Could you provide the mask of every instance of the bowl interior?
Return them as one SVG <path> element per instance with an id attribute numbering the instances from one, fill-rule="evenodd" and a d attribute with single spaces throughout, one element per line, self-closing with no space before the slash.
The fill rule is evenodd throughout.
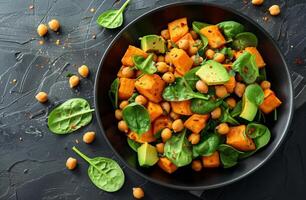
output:
<path id="1" fill-rule="evenodd" d="M 127 164 L 133 170 L 152 181 L 168 186 L 181 189 L 206 189 L 220 186 L 234 181 L 248 174 L 254 170 L 267 160 L 279 145 L 284 136 L 291 117 L 292 103 L 292 92 L 289 74 L 283 58 L 278 48 L 265 31 L 253 22 L 232 10 L 209 4 L 187 3 L 181 4 L 169 5 L 152 11 L 137 19 L 120 32 L 104 55 L 97 75 L 95 87 L 95 101 L 98 120 L 103 129 L 103 133 L 112 147 Z M 181 17 L 187 17 L 190 28 L 190 23 L 195 20 L 215 24 L 222 21 L 229 20 L 234 20 L 243 24 L 247 30 L 256 34 L 259 40 L 259 44 L 258 48 L 267 64 L 266 68 L 268 76 L 268 80 L 272 81 L 272 87 L 283 102 L 282 106 L 278 110 L 278 118 L 277 122 L 267 122 L 272 132 L 272 139 L 269 145 L 253 156 L 240 162 L 236 167 L 229 169 L 218 169 L 208 170 L 206 169 L 201 172 L 195 172 L 187 167 L 181 169 L 171 175 L 164 172 L 158 167 L 147 168 L 142 168 L 138 166 L 137 157 L 136 153 L 131 150 L 126 141 L 126 136 L 117 130 L 117 123 L 114 117 L 114 111 L 108 97 L 108 91 L 112 82 L 121 66 L 121 59 L 127 48 L 131 44 L 136 46 L 140 45 L 138 38 L 148 34 L 159 34 L 161 30 L 167 28 L 167 23 Z"/>

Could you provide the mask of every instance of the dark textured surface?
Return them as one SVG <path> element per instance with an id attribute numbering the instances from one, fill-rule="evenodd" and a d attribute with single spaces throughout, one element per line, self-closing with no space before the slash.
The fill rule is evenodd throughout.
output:
<path id="1" fill-rule="evenodd" d="M 130 171 L 121 163 L 126 175 L 126 183 L 120 191 L 115 193 L 106 193 L 96 188 L 89 180 L 87 176 L 87 164 L 79 158 L 79 168 L 72 172 L 65 169 L 64 163 L 69 156 L 76 156 L 71 150 L 72 145 L 76 145 L 90 156 L 107 156 L 117 160 L 99 133 L 99 129 L 95 120 L 90 125 L 78 132 L 65 136 L 56 136 L 49 132 L 46 125 L 46 119 L 47 113 L 52 106 L 72 97 L 81 96 L 93 103 L 93 85 L 95 72 L 105 49 L 114 36 L 119 30 L 112 31 L 101 29 L 96 25 L 95 20 L 100 12 L 113 7 L 119 7 L 113 0 L 98 0 L 94 1 L 76 0 L 21 0 L 7 1 L 0 0 L 0 7 L 0 118 L 0 199 L 43 199 L 47 200 L 56 199 L 132 199 L 131 191 L 133 186 L 142 186 L 145 191 L 146 199 L 198 199 L 187 192 L 168 189 L 148 182 Z M 306 195 L 306 135 L 304 130 L 306 117 L 306 106 L 302 106 L 295 114 L 291 129 L 283 145 L 270 161 L 252 175 L 236 183 L 222 188 L 205 191 L 201 198 L 210 200 L 223 199 L 305 199 Z M 306 41 L 305 37 L 306 31 L 306 4 L 305 0 L 267 1 L 260 7 L 254 7 L 248 1 L 244 2 L 240 0 L 220 0 L 207 2 L 214 2 L 234 8 L 253 18 L 276 39 L 286 57 L 290 69 L 306 76 Z M 170 0 L 155 1 L 151 0 L 134 0 L 127 9 L 125 25 L 139 15 L 157 6 L 176 1 Z M 39 45 L 40 38 L 36 35 L 36 27 L 41 22 L 47 22 L 52 18 L 58 18 L 62 25 L 61 34 L 57 34 L 50 32 L 43 45 Z M 90 79 L 82 79 L 80 87 L 76 90 L 71 90 L 68 85 L 66 76 L 68 72 L 76 73 L 77 67 L 83 64 L 87 64 L 91 71 Z M 81 142 L 82 133 L 88 130 L 93 130 L 98 133 L 96 141 L 90 147 Z M 46 105 L 42 105 L 36 102 L 34 98 L 35 93 L 42 90 L 48 92 L 51 101 Z M 273 3 L 278 3 L 282 9 L 281 15 L 277 17 L 270 17 L 266 12 L 268 5 Z M 60 45 L 55 44 L 56 39 L 60 39 Z M 265 16 L 269 17 L 267 21 L 262 20 Z M 96 10 L 91 13 L 91 7 Z M 30 5 L 35 7 L 29 10 Z M 75 140 L 81 141 L 78 145 Z M 14 78 L 17 82 L 13 83 Z"/>

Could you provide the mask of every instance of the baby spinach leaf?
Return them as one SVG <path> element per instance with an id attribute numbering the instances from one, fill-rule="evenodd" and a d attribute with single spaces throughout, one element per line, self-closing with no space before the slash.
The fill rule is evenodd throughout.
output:
<path id="1" fill-rule="evenodd" d="M 148 54 L 150 55 L 146 58 L 145 58 L 141 56 L 135 55 L 137 56 L 133 56 L 133 61 L 137 69 L 142 71 L 143 73 L 150 74 L 155 74 L 153 73 L 157 72 L 157 67 L 156 69 L 155 62 L 153 60 L 153 54 Z"/>
<path id="2" fill-rule="evenodd" d="M 88 175 L 93 184 L 97 186 L 99 188 L 107 192 L 113 192 L 117 191 L 123 186 L 125 178 L 124 174 L 121 168 L 116 161 L 113 160 L 108 158 L 102 157 L 89 158 L 81 152 L 74 146 L 72 149 L 90 165 L 88 169 Z"/>
<path id="3" fill-rule="evenodd" d="M 139 94 L 135 92 L 135 93 L 132 94 L 132 95 L 128 100 L 129 103 L 131 103 L 135 102 L 135 99 Z"/>
<path id="4" fill-rule="evenodd" d="M 222 99 L 220 99 L 214 100 L 210 98 L 209 100 L 197 99 L 196 98 L 191 100 L 191 111 L 194 113 L 200 114 L 204 114 L 208 113 L 212 111 L 216 108 L 220 106 L 222 103 Z"/>
<path id="5" fill-rule="evenodd" d="M 136 152 L 137 152 L 137 150 L 141 145 L 141 144 L 129 138 L 127 138 L 127 142 L 128 144 L 131 148 L 132 149 Z"/>
<path id="6" fill-rule="evenodd" d="M 246 48 L 247 47 L 257 47 L 258 43 L 258 39 L 257 39 L 256 35 L 250 32 L 243 32 L 238 34 L 237 34 L 234 39 L 232 43 L 233 48 L 237 50 L 242 50 Z"/>
<path id="7" fill-rule="evenodd" d="M 235 166 L 238 162 L 237 163 L 240 154 L 242 154 L 244 153 L 237 150 L 231 146 L 226 144 L 221 144 L 218 148 L 220 154 L 220 158 L 221 162 L 222 163 L 224 168 L 229 168 Z"/>
<path id="8" fill-rule="evenodd" d="M 183 132 L 171 137 L 165 144 L 164 149 L 164 155 L 174 163 L 177 167 L 181 167 L 190 164 L 192 161 L 192 154 L 191 145 L 185 136 L 186 134 L 186 130 L 185 128 Z"/>
<path id="9" fill-rule="evenodd" d="M 204 134 L 204 135 L 199 143 L 193 146 L 192 150 L 194 158 L 200 156 L 209 156 L 213 154 L 217 149 L 220 143 L 220 137 L 218 134 L 214 133 L 209 133 L 211 134 Z"/>
<path id="10" fill-rule="evenodd" d="M 220 53 L 224 54 L 228 59 L 232 60 L 234 56 L 234 55 L 231 48 L 227 47 L 225 47 L 221 49 Z"/>
<path id="11" fill-rule="evenodd" d="M 119 78 L 116 78 L 112 83 L 110 89 L 108 93 L 109 95 L 110 101 L 111 99 L 112 104 L 115 109 L 118 108 L 118 98 L 119 82 Z"/>
<path id="12" fill-rule="evenodd" d="M 247 125 L 246 130 L 246 134 L 251 138 L 257 138 L 261 136 L 266 132 L 268 128 L 265 126 L 261 124 L 255 123 L 251 123 Z"/>
<path id="13" fill-rule="evenodd" d="M 236 105 L 230 114 L 232 117 L 236 117 L 239 116 L 242 110 L 242 101 L 240 100 Z"/>
<path id="14" fill-rule="evenodd" d="M 196 88 L 195 86 L 198 80 L 200 80 L 200 78 L 195 74 L 200 68 L 200 66 L 198 67 L 193 68 L 184 75 L 184 77 L 186 81 L 192 90 L 195 90 Z"/>
<path id="15" fill-rule="evenodd" d="M 65 134 L 70 133 L 90 123 L 92 119 L 92 113 L 95 109 L 91 109 L 89 104 L 85 99 L 79 98 L 75 98 L 68 100 L 52 110 L 48 117 L 48 126 L 50 130 L 51 131 L 56 134 Z"/>
<path id="16" fill-rule="evenodd" d="M 166 87 L 163 92 L 163 96 L 164 100 L 169 101 L 180 101 L 189 100 L 193 98 L 203 99 L 206 100 L 208 99 L 208 95 L 204 95 L 200 93 L 194 92 L 190 87 L 186 81 L 183 77 L 178 77 L 174 83 Z"/>
<path id="17" fill-rule="evenodd" d="M 146 108 L 143 106 L 137 103 L 131 103 L 123 109 L 122 113 L 123 119 L 127 124 L 129 128 L 130 129 L 140 135 L 146 132 L 150 129 L 150 125 L 151 125 L 149 114 Z"/>
<path id="18" fill-rule="evenodd" d="M 258 106 L 262 104 L 264 100 L 264 93 L 261 87 L 257 84 L 251 84 L 247 86 L 245 92 L 246 98 L 251 102 Z"/>
<path id="19" fill-rule="evenodd" d="M 221 110 L 222 108 L 222 116 L 221 114 L 220 120 L 221 122 L 225 122 L 229 123 L 233 125 L 239 125 L 239 122 L 235 119 L 229 114 L 229 108 L 223 108 L 222 106 Z"/>
<path id="20" fill-rule="evenodd" d="M 243 32 L 244 30 L 244 26 L 241 24 L 237 22 L 233 21 L 226 21 L 222 22 L 218 24 L 217 24 L 220 29 L 221 29 L 225 36 L 229 39 L 233 38 L 238 34 Z"/>
<path id="21" fill-rule="evenodd" d="M 256 82 L 261 82 L 265 80 L 267 80 L 266 69 L 265 67 L 261 68 L 259 70 L 259 76 L 257 78 Z"/>
<path id="22" fill-rule="evenodd" d="M 119 10 L 108 10 L 102 13 L 98 18 L 96 22 L 97 22 L 97 24 L 101 26 L 109 29 L 113 29 L 121 26 L 123 22 L 123 12 L 127 6 L 129 4 L 130 0 L 127 0 L 122 6 Z"/>
<path id="23" fill-rule="evenodd" d="M 237 60 L 233 63 L 233 70 L 237 71 L 246 83 L 249 84 L 255 82 L 259 74 L 258 68 L 255 61 L 255 55 L 253 55 L 248 52 L 244 52 L 243 54 L 239 56 Z"/>
<path id="24" fill-rule="evenodd" d="M 202 46 L 200 48 L 199 46 L 199 51 L 203 51 L 203 53 L 205 48 L 208 44 L 208 40 L 207 37 L 203 35 L 200 31 L 201 29 L 205 27 L 209 26 L 211 25 L 206 23 L 195 21 L 193 22 L 192 23 L 192 27 L 194 31 L 198 34 L 199 34 L 200 37 L 202 42 Z"/>

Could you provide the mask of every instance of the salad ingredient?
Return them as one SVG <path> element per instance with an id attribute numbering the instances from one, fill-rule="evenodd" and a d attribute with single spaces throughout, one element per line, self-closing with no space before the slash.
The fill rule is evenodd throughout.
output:
<path id="1" fill-rule="evenodd" d="M 56 134 L 65 134 L 70 133 L 81 128 L 81 127 L 85 126 L 91 122 L 92 118 L 92 113 L 95 109 L 91 109 L 89 104 L 85 99 L 79 98 L 73 98 L 69 100 L 68 100 L 55 108 L 51 112 L 48 117 L 48 126 L 50 130 L 51 131 Z"/>
<path id="2" fill-rule="evenodd" d="M 159 160 L 158 165 L 159 167 L 168 173 L 171 174 L 175 171 L 177 170 L 177 166 L 171 162 L 168 158 L 164 157 L 161 157 Z"/>
<path id="3" fill-rule="evenodd" d="M 244 32 L 244 26 L 241 24 L 237 22 L 233 21 L 225 21 L 220 23 L 219 22 L 218 26 L 222 31 L 227 38 L 227 39 L 231 39 L 235 37 L 238 34 L 242 32 Z"/>
<path id="4" fill-rule="evenodd" d="M 258 108 L 256 105 L 257 104 L 252 103 L 244 94 L 242 101 L 242 109 L 240 115 L 239 115 L 240 117 L 249 121 L 253 121 L 254 117 L 255 118 Z"/>
<path id="5" fill-rule="evenodd" d="M 187 18 L 181 18 L 176 20 L 175 20 L 168 24 L 168 28 L 171 41 L 176 42 L 187 33 L 188 33 L 189 30 L 187 22 Z"/>
<path id="6" fill-rule="evenodd" d="M 245 50 L 246 51 L 255 56 L 255 61 L 258 68 L 263 68 L 266 64 L 263 59 L 261 55 L 257 49 L 256 47 L 246 47 Z"/>
<path id="7" fill-rule="evenodd" d="M 125 178 L 124 174 L 117 162 L 111 159 L 103 157 L 100 157 L 90 158 L 81 152 L 74 146 L 72 149 L 90 165 L 88 169 L 88 175 L 93 184 L 97 186 L 99 188 L 107 192 L 113 192 L 117 191 L 123 186 Z"/>
<path id="8" fill-rule="evenodd" d="M 57 31 L 59 30 L 60 26 L 60 22 L 56 19 L 52 19 L 52 20 L 48 22 L 48 25 L 51 30 L 56 32 Z"/>
<path id="9" fill-rule="evenodd" d="M 92 143 L 95 139 L 96 135 L 95 136 L 95 132 L 91 131 L 87 132 L 83 135 L 83 141 L 87 144 L 88 144 Z"/>
<path id="10" fill-rule="evenodd" d="M 215 93 L 217 97 L 222 98 L 226 97 L 228 95 L 226 87 L 222 85 L 218 86 L 215 86 Z"/>
<path id="11" fill-rule="evenodd" d="M 119 78 L 116 78 L 112 83 L 109 91 L 108 94 L 113 106 L 115 109 L 118 108 L 118 98 L 119 82 L 120 82 Z M 121 104 L 125 104 L 122 102 L 121 101 L 120 108 L 122 109 L 124 108 L 121 108 Z"/>
<path id="12" fill-rule="evenodd" d="M 257 84 L 251 84 L 247 86 L 244 94 L 249 101 L 250 101 L 257 106 L 261 105 L 263 103 L 264 97 L 264 93 L 261 87 Z"/>
<path id="13" fill-rule="evenodd" d="M 225 101 L 229 108 L 232 109 L 236 107 L 236 100 L 234 98 L 230 97 L 225 100 L 227 101 Z"/>
<path id="14" fill-rule="evenodd" d="M 160 131 L 165 128 L 171 128 L 172 124 L 172 121 L 166 116 L 161 116 L 157 118 L 153 123 L 153 133 L 156 134 Z"/>
<path id="15" fill-rule="evenodd" d="M 165 29 L 161 31 L 161 35 L 165 40 L 169 40 L 170 38 L 170 34 L 168 29 Z"/>
<path id="16" fill-rule="evenodd" d="M 214 109 L 211 113 L 211 118 L 213 119 L 217 119 L 221 117 L 222 111 L 220 107 L 218 107 Z"/>
<path id="17" fill-rule="evenodd" d="M 89 73 L 89 69 L 86 65 L 82 65 L 82 66 L 78 68 L 78 73 L 84 78 L 88 77 Z"/>
<path id="18" fill-rule="evenodd" d="M 156 63 L 157 69 L 158 72 L 162 73 L 166 73 L 169 69 L 169 67 L 165 62 L 161 61 L 161 62 Z"/>
<path id="19" fill-rule="evenodd" d="M 218 48 L 226 44 L 226 41 L 219 29 L 217 25 L 209 25 L 211 26 L 207 26 L 201 29 L 200 32 L 202 34 L 208 39 L 208 44 L 213 48 Z"/>
<path id="20" fill-rule="evenodd" d="M 42 37 L 46 35 L 48 33 L 48 29 L 46 25 L 44 24 L 39 24 L 38 28 L 37 26 L 37 31 L 38 35 Z"/>
<path id="21" fill-rule="evenodd" d="M 227 144 L 237 149 L 237 150 L 246 151 L 251 151 L 256 149 L 255 145 L 252 139 L 246 135 L 246 126 L 244 125 L 238 125 L 240 126 L 231 127 L 229 132 L 226 136 L 226 144 Z"/>
<path id="22" fill-rule="evenodd" d="M 203 166 L 206 168 L 216 168 L 220 166 L 220 162 L 219 153 L 218 151 L 215 151 L 212 155 L 208 156 L 203 156 L 202 159 Z"/>
<path id="23" fill-rule="evenodd" d="M 277 98 L 273 91 L 266 97 L 265 96 L 263 103 L 259 106 L 261 111 L 265 113 L 266 114 L 268 114 L 274 110 L 281 105 L 282 102 Z"/>
<path id="24" fill-rule="evenodd" d="M 170 113 L 171 107 L 169 102 L 162 102 L 161 105 L 162 109 L 165 114 L 169 114 Z"/>
<path id="25" fill-rule="evenodd" d="M 221 144 L 218 149 L 220 153 L 220 158 L 224 168 L 228 168 L 232 167 L 237 164 L 237 161 L 240 155 L 244 153 L 242 152 L 241 152 L 229 145 L 223 144 Z"/>
<path id="26" fill-rule="evenodd" d="M 134 70 L 130 67 L 123 67 L 121 73 L 121 78 L 133 78 L 135 74 L 134 75 Z"/>
<path id="27" fill-rule="evenodd" d="M 150 55 L 146 58 L 145 58 L 141 56 L 136 56 L 138 55 L 133 56 L 133 61 L 137 69 L 142 71 L 143 73 L 148 74 L 154 74 L 157 70 L 156 66 L 155 65 L 155 61 L 154 63 L 153 58 L 154 54 L 148 54 Z"/>
<path id="28" fill-rule="evenodd" d="M 168 128 L 164 128 L 161 133 L 161 137 L 163 141 L 164 142 L 165 142 L 171 138 L 172 136 L 172 131 Z"/>
<path id="29" fill-rule="evenodd" d="M 73 88 L 79 85 L 80 81 L 80 78 L 77 76 L 76 75 L 72 75 L 69 79 L 69 82 L 70 88 Z"/>
<path id="30" fill-rule="evenodd" d="M 256 65 L 255 58 L 256 57 L 248 52 L 244 52 L 243 54 L 239 56 L 235 62 L 233 64 L 233 70 L 237 71 L 244 81 L 249 84 L 255 82 L 257 78 L 259 75 L 258 67 Z"/>
<path id="31" fill-rule="evenodd" d="M 179 119 L 180 117 L 180 115 L 176 113 L 171 111 L 169 115 L 173 120 Z M 181 102 L 180 101 L 180 103 L 181 103 Z"/>
<path id="32" fill-rule="evenodd" d="M 138 156 L 138 161 L 140 166 L 142 166 L 147 167 L 152 166 L 156 163 L 157 163 L 159 159 L 157 155 L 157 151 L 155 147 L 151 145 L 146 142 L 147 143 L 142 144 L 137 150 Z"/>
<path id="33" fill-rule="evenodd" d="M 273 5 L 268 9 L 271 15 L 274 16 L 281 14 L 280 13 L 280 7 L 277 5 Z"/>
<path id="34" fill-rule="evenodd" d="M 217 62 L 210 60 L 209 59 L 196 73 L 196 75 L 200 77 L 202 81 L 203 81 L 208 85 L 216 85 L 223 84 L 229 81 L 229 76 L 226 70 L 223 66 L 223 65 Z"/>
<path id="35" fill-rule="evenodd" d="M 208 87 L 206 83 L 201 80 L 198 80 L 196 83 L 196 89 L 201 93 L 202 93 L 206 94 L 208 91 Z"/>
<path id="36" fill-rule="evenodd" d="M 157 62 L 165 62 L 165 57 L 163 55 L 159 55 L 157 59 Z"/>
<path id="37" fill-rule="evenodd" d="M 234 89 L 235 93 L 238 97 L 242 97 L 245 91 L 245 90 L 246 87 L 244 83 L 238 82 L 237 81 L 235 88 Z"/>
<path id="38" fill-rule="evenodd" d="M 184 75 L 190 70 L 193 64 L 193 61 L 185 51 L 181 49 L 176 48 L 172 48 L 169 53 L 170 59 L 174 66 L 175 66 L 176 70 L 179 74 Z"/>
<path id="39" fill-rule="evenodd" d="M 197 81 L 201 80 L 200 79 L 196 74 L 196 72 L 201 68 L 199 67 L 195 67 L 193 68 L 184 75 L 184 78 L 188 84 L 191 89 L 194 90 L 196 89 L 196 85 Z"/>
<path id="40" fill-rule="evenodd" d="M 130 0 L 127 0 L 122 6 L 119 10 L 108 10 L 102 13 L 97 19 L 97 24 L 101 26 L 109 29 L 113 29 L 121 26 L 123 22 L 123 13 L 128 4 L 129 4 Z"/>
<path id="41" fill-rule="evenodd" d="M 219 134 L 224 135 L 228 133 L 229 133 L 230 129 L 227 123 L 223 123 L 219 124 L 216 128 L 216 129 Z"/>
<path id="42" fill-rule="evenodd" d="M 121 60 L 122 64 L 125 66 L 129 66 L 133 67 L 134 66 L 133 57 L 136 56 L 141 56 L 145 58 L 149 55 L 146 53 L 141 49 L 131 45 L 129 45 L 129 46 Z"/>
<path id="43" fill-rule="evenodd" d="M 233 93 L 235 89 L 236 85 L 236 80 L 234 76 L 230 76 L 229 81 L 224 84 L 224 86 L 225 86 L 228 93 Z"/>
<path id="44" fill-rule="evenodd" d="M 272 84 L 268 81 L 264 80 L 265 81 L 262 81 L 260 85 L 263 90 L 270 89 L 271 85 Z"/>
<path id="45" fill-rule="evenodd" d="M 67 169 L 72 170 L 74 170 L 77 166 L 77 159 L 70 157 L 69 157 L 66 162 L 66 165 Z"/>
<path id="46" fill-rule="evenodd" d="M 178 41 L 178 46 L 179 48 L 184 50 L 188 50 L 189 46 L 190 48 L 189 41 L 186 39 L 182 39 Z"/>
<path id="47" fill-rule="evenodd" d="M 194 114 L 188 118 L 184 123 L 184 126 L 192 132 L 197 134 L 201 132 L 201 130 L 205 128 L 207 120 L 209 119 L 209 115 L 204 115 Z"/>
<path id="48" fill-rule="evenodd" d="M 237 50 L 242 50 L 248 47 L 257 47 L 258 43 L 258 39 L 257 39 L 256 35 L 250 32 L 244 32 L 237 34 L 234 39 L 232 43 L 233 48 Z"/>
<path id="49" fill-rule="evenodd" d="M 163 154 L 164 152 L 164 143 L 159 143 L 157 144 L 156 145 L 156 149 L 159 154 Z"/>
<path id="50" fill-rule="evenodd" d="M 220 107 L 222 108 L 222 114 L 220 118 L 220 122 L 225 122 L 229 123 L 233 125 L 238 125 L 239 123 L 238 121 L 231 116 L 229 112 L 229 108 L 223 107 L 225 106 Z"/>
<path id="51" fill-rule="evenodd" d="M 262 5 L 264 1 L 265 0 L 252 0 L 252 2 L 251 0 L 252 4 L 258 6 L 258 5 Z"/>
<path id="52" fill-rule="evenodd" d="M 137 149 L 141 146 L 141 143 L 135 142 L 137 141 L 130 139 L 128 136 L 127 141 L 128 144 L 131 148 L 132 149 L 137 153 Z"/>
<path id="53" fill-rule="evenodd" d="M 215 54 L 215 53 L 212 49 L 208 49 L 205 53 L 207 59 L 213 59 Z"/>
<path id="54" fill-rule="evenodd" d="M 196 99 L 192 99 L 190 108 L 193 113 L 201 114 L 205 114 L 209 113 L 222 104 L 222 100 L 221 99 L 217 100 L 214 100 L 210 98 L 209 100 Z"/>
<path id="55" fill-rule="evenodd" d="M 167 73 L 163 74 L 162 78 L 165 82 L 169 84 L 174 82 L 175 81 L 175 77 L 173 73 L 171 72 L 165 72 Z"/>
<path id="56" fill-rule="evenodd" d="M 189 135 L 188 140 L 192 145 L 196 145 L 195 144 L 199 143 L 200 139 L 200 134 L 193 133 Z"/>
<path id="57" fill-rule="evenodd" d="M 150 52 L 165 53 L 166 51 L 166 46 L 165 41 L 161 36 L 155 35 L 146 35 L 140 39 L 141 41 L 141 49 L 146 52 Z"/>
<path id="58" fill-rule="evenodd" d="M 180 119 L 175 119 L 177 120 L 173 121 L 172 126 L 173 131 L 176 132 L 180 132 L 184 129 L 184 125 L 182 120 Z"/>
<path id="59" fill-rule="evenodd" d="M 129 103 L 127 100 L 125 100 L 121 102 L 119 106 L 119 108 L 123 110 Z"/>
<path id="60" fill-rule="evenodd" d="M 48 94 L 45 92 L 40 92 L 34 97 L 36 98 L 38 102 L 43 103 L 47 102 L 48 100 Z"/>
<path id="61" fill-rule="evenodd" d="M 148 101 L 147 100 L 143 95 L 139 95 L 135 98 L 135 102 L 141 105 L 146 105 Z"/>
<path id="62" fill-rule="evenodd" d="M 142 199 L 144 196 L 144 192 L 142 188 L 138 187 L 134 188 L 133 189 L 133 194 L 134 198 L 138 199 Z"/>
<path id="63" fill-rule="evenodd" d="M 192 163 L 192 168 L 194 171 L 198 171 L 197 172 L 202 170 L 202 165 L 201 161 L 197 160 L 194 160 Z"/>
<path id="64" fill-rule="evenodd" d="M 223 62 L 225 59 L 225 55 L 222 53 L 215 53 L 214 58 L 213 56 L 213 60 L 219 63 L 223 63 Z"/>
<path id="65" fill-rule="evenodd" d="M 217 134 L 213 133 L 204 134 L 201 140 L 198 144 L 194 145 L 192 149 L 193 155 L 193 157 L 204 156 L 209 156 L 213 154 L 217 149 L 220 142 L 220 136 Z"/>
<path id="66" fill-rule="evenodd" d="M 151 121 L 153 121 L 161 115 L 163 114 L 163 110 L 161 106 L 158 104 L 152 103 L 154 102 L 149 102 L 147 108 L 150 118 Z"/>
<path id="67" fill-rule="evenodd" d="M 123 100 L 129 99 L 133 94 L 134 90 L 136 83 L 135 85 L 135 81 L 134 79 L 126 78 L 120 78 L 119 82 L 120 82 L 118 91 L 118 95 L 119 99 L 125 99 Z"/>
<path id="68" fill-rule="evenodd" d="M 174 113 L 181 115 L 192 115 L 191 107 L 189 106 L 191 106 L 191 102 L 187 100 L 188 101 L 176 101 L 178 102 L 174 101 L 170 102 L 171 103 L 171 107 Z M 174 119 L 175 119 L 180 116 L 170 116 Z"/>
<path id="69" fill-rule="evenodd" d="M 129 130 L 127 123 L 123 120 L 122 120 L 118 122 L 118 129 L 123 132 L 127 133 Z"/>

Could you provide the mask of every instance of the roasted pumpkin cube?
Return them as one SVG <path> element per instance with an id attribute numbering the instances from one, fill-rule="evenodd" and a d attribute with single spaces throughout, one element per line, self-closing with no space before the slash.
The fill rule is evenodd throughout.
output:
<path id="1" fill-rule="evenodd" d="M 151 127 L 151 129 L 144 133 L 140 135 L 135 132 L 131 131 L 128 134 L 128 138 L 129 138 L 137 142 L 142 143 L 146 143 L 146 142 L 148 143 L 153 142 L 157 140 L 154 136 L 152 129 Z"/>
<path id="2" fill-rule="evenodd" d="M 201 130 L 205 128 L 207 120 L 209 119 L 209 115 L 204 115 L 194 114 L 188 118 L 184 123 L 184 126 L 188 129 L 194 133 L 198 133 L 197 134 L 201 132 Z"/>
<path id="3" fill-rule="evenodd" d="M 240 126 L 231 127 L 229 132 L 226 136 L 226 144 L 230 145 L 239 150 L 244 151 L 248 151 L 255 150 L 256 148 L 254 143 L 252 139 L 247 136 L 245 132 L 246 130 L 246 126 L 244 125 L 238 125 Z"/>
<path id="4" fill-rule="evenodd" d="M 170 39 L 174 42 L 176 42 L 187 33 L 188 33 L 189 30 L 187 22 L 187 18 L 185 17 L 186 18 L 181 18 L 173 21 L 168 24 L 168 28 L 170 36 Z"/>
<path id="5" fill-rule="evenodd" d="M 120 78 L 119 90 L 118 93 L 119 99 L 123 99 L 121 100 L 127 99 L 131 97 L 134 91 L 135 85 L 135 81 L 134 79 L 124 78 Z"/>
<path id="6" fill-rule="evenodd" d="M 177 168 L 168 158 L 164 157 L 160 158 L 158 162 L 158 166 L 166 172 L 170 174 L 177 170 Z"/>
<path id="7" fill-rule="evenodd" d="M 175 69 L 179 74 L 183 75 L 190 70 L 193 64 L 193 61 L 184 50 L 176 48 L 172 48 L 169 54 L 171 62 L 172 62 L 175 67 Z"/>
<path id="8" fill-rule="evenodd" d="M 216 168 L 220 166 L 220 161 L 219 152 L 217 151 L 215 151 L 212 155 L 208 156 L 202 156 L 202 162 L 204 167 L 207 168 Z"/>
<path id="9" fill-rule="evenodd" d="M 177 46 L 179 44 L 181 40 L 187 40 L 189 43 L 189 47 L 192 47 L 193 46 L 195 42 L 194 39 L 193 39 L 191 34 L 189 33 L 186 34 L 176 42 Z"/>
<path id="10" fill-rule="evenodd" d="M 230 76 L 230 77 L 229 81 L 224 84 L 225 87 L 228 93 L 233 93 L 236 85 L 236 81 L 234 76 Z"/>
<path id="11" fill-rule="evenodd" d="M 191 115 L 193 114 L 190 107 L 191 105 L 191 101 L 187 100 L 185 101 L 174 101 L 170 102 L 171 104 L 172 111 L 178 114 L 183 115 Z"/>
<path id="12" fill-rule="evenodd" d="M 151 102 L 149 102 L 147 107 L 148 113 L 149 113 L 151 122 L 152 122 L 161 115 L 163 114 L 163 110 L 161 106 L 158 104 Z"/>
<path id="13" fill-rule="evenodd" d="M 167 128 L 171 128 L 172 124 L 172 121 L 166 116 L 161 116 L 156 119 L 155 120 L 153 123 L 153 133 L 155 134 L 162 130 L 162 129 Z"/>
<path id="14" fill-rule="evenodd" d="M 137 55 L 142 56 L 146 58 L 148 56 L 147 53 L 146 53 L 142 50 L 134 46 L 130 45 L 129 46 L 124 55 L 121 61 L 123 65 L 130 66 L 134 66 L 133 57 L 133 56 Z"/>
<path id="15" fill-rule="evenodd" d="M 246 47 L 245 50 L 246 51 L 252 54 L 253 55 L 255 55 L 255 61 L 258 68 L 261 68 L 265 66 L 266 64 L 263 59 L 261 55 L 257 49 L 256 47 Z"/>
<path id="16" fill-rule="evenodd" d="M 208 39 L 208 43 L 210 47 L 215 48 L 219 48 L 225 44 L 226 44 L 226 41 L 224 37 L 218 27 L 219 26 L 213 25 L 209 26 L 208 26 L 201 29 L 200 32 L 202 34 Z"/>
<path id="17" fill-rule="evenodd" d="M 277 98 L 273 91 L 268 89 L 264 91 L 265 96 L 266 96 L 262 104 L 259 106 L 260 110 L 266 114 L 268 114 L 274 110 L 281 105 L 282 102 Z"/>

